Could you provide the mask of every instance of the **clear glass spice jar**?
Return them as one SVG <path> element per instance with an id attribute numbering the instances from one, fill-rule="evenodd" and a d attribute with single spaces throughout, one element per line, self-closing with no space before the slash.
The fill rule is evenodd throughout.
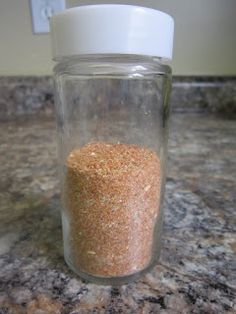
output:
<path id="1" fill-rule="evenodd" d="M 59 159 L 62 197 L 62 218 L 65 259 L 70 268 L 82 277 L 91 281 L 106 284 L 122 284 L 134 280 L 154 266 L 159 258 L 162 227 L 162 203 L 165 181 L 166 152 L 168 131 L 169 97 L 171 86 L 171 69 L 168 64 L 172 57 L 173 31 L 173 19 L 166 14 L 152 9 L 125 5 L 93 5 L 70 9 L 52 17 L 51 22 L 53 57 L 57 64 L 54 69 L 56 105 L 58 128 Z"/>

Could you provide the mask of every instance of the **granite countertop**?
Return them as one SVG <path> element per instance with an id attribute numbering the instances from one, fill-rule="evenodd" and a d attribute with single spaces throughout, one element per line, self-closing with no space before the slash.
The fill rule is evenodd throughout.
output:
<path id="1" fill-rule="evenodd" d="M 236 313 L 236 237 L 235 194 L 236 144 L 235 139 L 236 125 L 235 120 L 228 120 L 210 115 L 199 114 L 175 113 L 172 117 L 171 137 L 169 144 L 169 167 L 165 203 L 165 225 L 163 239 L 163 248 L 159 264 L 149 273 L 134 283 L 119 287 L 100 286 L 84 282 L 68 269 L 63 258 L 58 186 L 56 164 L 55 123 L 50 120 L 32 118 L 0 123 L 0 130 L 0 188 L 0 314 L 26 314 L 137 313 L 159 313 L 163 314 L 190 313 Z"/>

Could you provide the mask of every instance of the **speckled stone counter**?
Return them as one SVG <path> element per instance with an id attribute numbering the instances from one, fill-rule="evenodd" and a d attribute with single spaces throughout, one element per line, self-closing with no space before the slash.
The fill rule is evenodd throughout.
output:
<path id="1" fill-rule="evenodd" d="M 174 77 L 173 80 L 171 98 L 172 110 L 176 112 L 200 112 L 204 113 L 209 112 L 222 114 L 236 117 L 236 76 L 232 77 Z M 53 115 L 54 111 L 53 82 L 52 78 L 48 76 L 44 77 L 0 77 L 0 121 L 11 120 L 20 116 L 29 115 L 36 115 L 43 117 L 48 117 Z M 96 84 L 92 89 L 96 95 Z M 98 88 L 101 95 L 100 86 Z M 142 93 L 142 88 L 139 92 Z"/>
<path id="2" fill-rule="evenodd" d="M 31 118 L 27 120 L 4 122 L 0 124 L 0 245 L 0 314 L 29 314 L 138 313 L 184 314 L 193 313 L 236 313 L 236 235 L 235 194 L 236 178 L 235 174 L 236 164 L 236 121 L 208 115 L 175 113 L 172 117 L 171 138 L 169 144 L 169 167 L 165 203 L 165 225 L 163 239 L 163 248 L 159 265 L 137 282 L 117 288 L 106 286 L 99 286 L 82 281 L 68 269 L 63 260 L 58 185 L 56 166 L 55 124 L 50 120 Z"/>

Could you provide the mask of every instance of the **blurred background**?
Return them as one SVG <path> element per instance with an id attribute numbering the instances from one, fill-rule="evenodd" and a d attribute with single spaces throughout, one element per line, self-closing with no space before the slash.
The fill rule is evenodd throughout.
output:
<path id="1" fill-rule="evenodd" d="M 148 0 L 144 1 L 138 0 L 116 1 L 66 0 L 66 7 L 71 7 L 79 5 L 106 3 L 135 4 L 159 9 L 173 16 L 175 20 L 175 37 L 174 54 L 173 71 L 175 75 L 194 76 L 232 76 L 236 74 L 236 63 L 235 59 L 236 45 L 236 20 L 235 16 L 236 8 L 236 0 L 180 0 L 176 1 L 170 0 Z M 32 28 L 32 23 L 30 5 L 30 1 L 26 0 L 17 1 L 13 0 L 0 0 L 0 19 L 1 23 L 0 32 L 1 49 L 0 50 L 0 76 L 31 75 L 51 75 L 53 63 L 51 60 L 50 41 L 49 34 L 34 34 Z"/>

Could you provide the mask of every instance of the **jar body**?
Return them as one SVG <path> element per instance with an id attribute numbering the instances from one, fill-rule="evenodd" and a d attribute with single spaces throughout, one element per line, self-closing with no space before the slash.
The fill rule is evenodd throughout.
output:
<path id="1" fill-rule="evenodd" d="M 62 217 L 65 260 L 70 267 L 83 278 L 103 284 L 123 284 L 135 279 L 155 265 L 159 257 L 162 228 L 162 203 L 165 181 L 166 148 L 168 134 L 169 96 L 171 85 L 171 71 L 169 66 L 161 64 L 161 60 L 148 57 L 117 55 L 100 55 L 75 58 L 59 63 L 54 69 L 56 105 L 58 132 L 58 144 L 62 199 Z"/>

